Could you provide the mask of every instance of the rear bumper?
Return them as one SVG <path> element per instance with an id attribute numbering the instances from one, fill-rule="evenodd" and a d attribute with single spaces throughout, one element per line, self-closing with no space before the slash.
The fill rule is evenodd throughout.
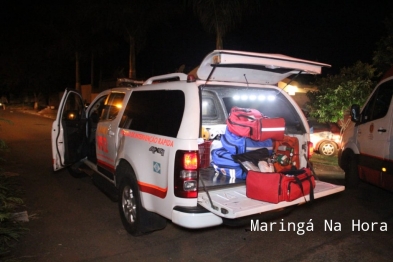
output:
<path id="1" fill-rule="evenodd" d="M 194 229 L 210 227 L 221 225 L 223 222 L 222 218 L 214 214 L 199 205 L 195 207 L 189 207 L 175 206 L 172 212 L 172 222 L 180 226 L 187 228 Z"/>

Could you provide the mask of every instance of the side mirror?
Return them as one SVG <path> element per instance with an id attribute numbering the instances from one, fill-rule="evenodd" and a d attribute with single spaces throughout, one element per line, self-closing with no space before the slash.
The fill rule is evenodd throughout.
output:
<path id="1" fill-rule="evenodd" d="M 79 117 L 78 111 L 76 110 L 68 110 L 65 114 L 66 121 L 67 120 L 77 120 Z"/>
<path id="2" fill-rule="evenodd" d="M 355 104 L 351 106 L 350 112 L 351 120 L 354 122 L 359 122 L 360 118 L 360 106 L 356 104 Z"/>

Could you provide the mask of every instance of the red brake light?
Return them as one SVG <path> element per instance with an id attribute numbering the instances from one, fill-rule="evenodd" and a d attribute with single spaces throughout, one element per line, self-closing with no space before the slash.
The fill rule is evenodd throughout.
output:
<path id="1" fill-rule="evenodd" d="M 191 153 L 185 153 L 184 155 L 183 162 L 184 160 L 183 165 L 185 169 L 197 169 L 198 167 L 198 154 L 195 152 Z"/>
<path id="2" fill-rule="evenodd" d="M 309 160 L 311 158 L 314 152 L 314 147 L 312 142 L 308 142 L 308 156 L 307 156 Z"/>
<path id="3" fill-rule="evenodd" d="M 178 150 L 176 154 L 175 166 L 174 173 L 174 192 L 175 196 L 183 198 L 196 198 L 198 195 L 198 188 L 199 156 L 198 151 L 182 151 Z"/>

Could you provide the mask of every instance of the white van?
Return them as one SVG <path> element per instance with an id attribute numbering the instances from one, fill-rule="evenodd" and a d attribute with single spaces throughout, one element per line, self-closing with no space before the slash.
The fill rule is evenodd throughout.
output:
<path id="1" fill-rule="evenodd" d="M 345 171 L 346 185 L 349 187 L 354 187 L 359 183 L 359 178 L 374 185 L 393 191 L 393 146 L 392 135 L 393 105 L 392 101 L 393 87 L 393 68 L 384 75 L 384 76 L 373 91 L 362 108 L 358 105 L 352 105 L 350 113 L 352 122 L 343 134 L 341 148 L 339 149 L 338 160 L 340 167 Z"/>
<path id="2" fill-rule="evenodd" d="M 208 163 L 201 164 L 201 156 L 210 155 L 209 148 L 201 146 L 217 140 L 225 130 L 226 120 L 232 107 L 254 108 L 270 117 L 283 117 L 285 121 L 285 135 L 297 137 L 299 154 L 298 168 L 307 167 L 311 145 L 308 123 L 301 110 L 290 96 L 276 85 L 279 81 L 294 74 L 306 73 L 319 74 L 326 64 L 293 58 L 288 56 L 223 50 L 217 50 L 206 56 L 197 72 L 198 79 L 179 73 L 152 77 L 137 87 L 118 87 L 100 93 L 85 111 L 80 94 L 69 89 L 65 92 L 52 128 L 53 169 L 58 170 L 68 167 L 74 175 L 87 166 L 93 173 L 93 179 L 98 184 L 104 184 L 108 191 L 117 194 L 121 219 L 126 230 L 134 236 L 165 227 L 166 219 L 185 228 L 204 228 L 232 222 L 242 218 L 303 203 L 309 196 L 292 201 L 273 204 L 247 198 L 245 180 L 232 178 L 216 172 Z M 318 198 L 342 191 L 345 187 L 317 181 L 313 197 Z"/>

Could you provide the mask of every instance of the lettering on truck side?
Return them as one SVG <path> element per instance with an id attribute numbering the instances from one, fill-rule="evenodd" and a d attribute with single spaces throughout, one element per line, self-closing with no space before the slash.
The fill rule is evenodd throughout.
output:
<path id="1" fill-rule="evenodd" d="M 173 147 L 174 143 L 173 140 L 160 138 L 159 137 L 143 134 L 138 133 L 131 131 L 123 130 L 123 135 L 129 137 L 144 141 L 151 143 L 153 143 L 170 147 Z"/>

